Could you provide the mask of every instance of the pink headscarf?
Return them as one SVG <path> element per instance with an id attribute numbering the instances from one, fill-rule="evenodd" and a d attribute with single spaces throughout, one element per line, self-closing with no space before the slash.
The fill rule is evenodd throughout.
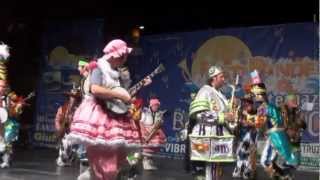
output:
<path id="1" fill-rule="evenodd" d="M 105 57 L 106 59 L 110 59 L 112 57 L 117 58 L 122 56 L 123 55 L 128 54 L 132 52 L 132 48 L 127 46 L 126 42 L 123 42 L 125 41 L 119 39 L 115 39 L 108 43 L 103 50 L 104 54 L 105 52 Z"/>

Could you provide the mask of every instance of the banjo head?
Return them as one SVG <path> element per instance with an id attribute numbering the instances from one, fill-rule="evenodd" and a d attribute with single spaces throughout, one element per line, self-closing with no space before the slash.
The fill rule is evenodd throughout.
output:
<path id="1" fill-rule="evenodd" d="M 126 114 L 128 111 L 128 105 L 122 102 L 122 101 L 118 99 L 114 99 L 110 101 L 105 102 L 107 103 L 106 104 L 107 109 L 108 109 L 115 113 L 120 115 L 122 114 Z"/>
<path id="2" fill-rule="evenodd" d="M 110 110 L 115 113 L 120 115 L 125 114 L 127 113 L 129 108 L 127 104 L 123 102 L 119 99 L 114 99 L 106 101 L 106 108 Z M 128 96 L 129 98 L 130 96 L 130 95 L 127 90 L 121 87 L 116 87 L 112 88 L 112 91 L 116 91 Z"/>

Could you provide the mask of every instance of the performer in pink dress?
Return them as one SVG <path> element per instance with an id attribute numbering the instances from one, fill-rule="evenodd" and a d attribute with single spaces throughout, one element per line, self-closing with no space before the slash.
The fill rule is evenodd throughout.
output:
<path id="1" fill-rule="evenodd" d="M 126 156 L 129 151 L 141 146 L 138 130 L 133 121 L 127 114 L 118 114 L 112 111 L 112 102 L 116 99 L 127 103 L 131 103 L 131 97 L 127 90 L 120 87 L 119 74 L 117 69 L 123 65 L 126 62 L 128 54 L 132 51 L 123 40 L 116 39 L 107 44 L 103 51 L 105 53 L 104 56 L 97 60 L 97 68 L 94 69 L 90 75 L 90 92 L 87 93 L 79 107 L 76 111 L 71 126 L 71 131 L 68 138 L 74 143 L 84 143 L 87 147 L 87 154 L 92 173 L 93 179 L 104 180 L 111 180 L 115 179 L 122 163 L 126 163 Z"/>

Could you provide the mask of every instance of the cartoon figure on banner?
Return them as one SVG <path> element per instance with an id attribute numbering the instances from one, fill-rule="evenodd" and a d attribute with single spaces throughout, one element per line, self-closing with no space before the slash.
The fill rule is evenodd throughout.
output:
<path id="1" fill-rule="evenodd" d="M 0 44 L 0 93 L 1 99 L 0 106 L 0 116 L 1 120 L 0 131 L 0 153 L 2 158 L 2 162 L 0 165 L 1 168 L 6 168 L 10 166 L 11 161 L 11 157 L 13 153 L 13 143 L 18 140 L 20 124 L 18 120 L 23 111 L 23 108 L 28 105 L 30 105 L 25 102 L 29 99 L 34 96 L 34 93 L 30 93 L 26 98 L 17 95 L 16 93 L 12 91 L 8 93 L 9 87 L 7 83 L 7 69 L 5 63 L 10 56 L 8 46 L 4 44 Z"/>

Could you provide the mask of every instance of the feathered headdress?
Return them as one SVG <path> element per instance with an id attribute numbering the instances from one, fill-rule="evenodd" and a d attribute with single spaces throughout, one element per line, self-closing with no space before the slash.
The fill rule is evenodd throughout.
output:
<path id="1" fill-rule="evenodd" d="M 9 51 L 9 47 L 5 44 L 4 43 L 0 44 L 0 79 L 2 80 L 6 80 L 7 78 L 7 68 L 5 64 L 5 63 L 8 59 L 10 55 Z"/>

